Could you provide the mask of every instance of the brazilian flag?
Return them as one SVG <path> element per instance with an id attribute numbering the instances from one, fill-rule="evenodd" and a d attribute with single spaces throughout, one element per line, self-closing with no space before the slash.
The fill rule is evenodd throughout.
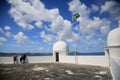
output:
<path id="1" fill-rule="evenodd" d="M 79 13 L 75 13 L 74 15 L 73 13 L 73 20 L 75 20 L 80 17 Z"/>

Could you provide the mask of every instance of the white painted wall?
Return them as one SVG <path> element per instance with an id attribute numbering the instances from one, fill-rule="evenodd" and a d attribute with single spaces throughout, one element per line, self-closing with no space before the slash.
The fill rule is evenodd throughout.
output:
<path id="1" fill-rule="evenodd" d="M 11 57 L 0 57 L 0 64 L 9 64 L 13 63 L 13 58 Z"/>
<path id="2" fill-rule="evenodd" d="M 60 55 L 59 60 L 59 62 L 66 63 L 73 63 L 77 64 L 92 65 L 107 66 L 109 65 L 109 62 L 107 57 L 105 56 L 75 56 L 77 57 L 73 56 L 70 56 Z M 31 63 L 44 63 L 55 62 L 54 57 L 55 56 L 28 56 L 27 59 L 28 57 L 28 62 Z M 13 58 L 11 57 L 0 57 L 0 65 L 1 63 L 8 64 L 9 62 L 9 64 L 13 63 Z"/>
<path id="3" fill-rule="evenodd" d="M 120 59 L 118 58 L 110 58 L 111 66 L 110 70 L 111 68 L 112 77 L 113 75 L 113 80 L 120 80 Z"/>
<path id="4" fill-rule="evenodd" d="M 27 56 L 27 62 L 30 63 L 43 63 L 54 62 L 54 60 L 53 56 Z M 13 57 L 0 57 L 0 64 L 12 64 L 13 62 Z M 19 62 L 19 58 L 18 56 L 18 60 Z"/>
<path id="5" fill-rule="evenodd" d="M 115 58 L 116 57 L 120 58 L 120 47 L 116 47 L 118 48 L 109 48 L 109 53 L 111 57 Z"/>
<path id="6" fill-rule="evenodd" d="M 113 77 L 113 80 L 120 80 L 120 47 L 108 47 L 105 51 L 106 54 L 109 54 L 110 63 L 109 61 L 110 64 L 110 67 L 111 73 Z"/>
<path id="7" fill-rule="evenodd" d="M 75 63 L 75 58 L 76 57 L 72 56 L 60 55 L 59 60 L 60 62 L 67 63 Z"/>
<path id="8" fill-rule="evenodd" d="M 104 56 L 75 56 L 77 57 L 73 56 L 60 56 L 60 62 L 69 63 L 73 63 L 87 65 L 94 65 L 105 66 L 109 66 L 109 61 L 108 57 Z"/>
<path id="9" fill-rule="evenodd" d="M 83 57 L 81 55 L 78 59 L 78 62 L 81 64 L 86 64 L 91 65 L 89 64 L 98 65 L 105 66 L 109 66 L 109 61 L 107 57 L 103 56 L 87 56 Z"/>
<path id="10" fill-rule="evenodd" d="M 54 62 L 54 60 L 53 56 L 33 56 L 35 57 L 31 56 L 29 57 L 28 58 L 29 63 L 43 63 Z"/>

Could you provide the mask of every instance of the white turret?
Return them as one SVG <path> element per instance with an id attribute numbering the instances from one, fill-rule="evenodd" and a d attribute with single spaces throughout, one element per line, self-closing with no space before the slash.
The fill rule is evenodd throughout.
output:
<path id="1" fill-rule="evenodd" d="M 69 53 L 69 49 L 67 43 L 61 40 L 63 39 L 59 38 L 59 42 L 58 40 L 53 46 L 53 56 L 55 57 L 55 61 L 59 61 L 59 56 L 63 55 L 67 55 Z"/>
<path id="2" fill-rule="evenodd" d="M 111 67 L 110 67 L 113 78 L 113 80 L 120 80 L 120 21 L 119 19 L 118 25 L 119 27 L 115 29 L 114 29 L 109 33 L 107 43 L 108 46 L 106 47 L 106 51 L 109 55 L 110 63 Z"/>
<path id="3" fill-rule="evenodd" d="M 59 40 L 59 41 L 54 44 L 53 47 L 53 52 L 58 52 L 62 55 L 67 55 L 69 51 L 69 49 L 67 43 L 63 41 L 60 39 Z"/>

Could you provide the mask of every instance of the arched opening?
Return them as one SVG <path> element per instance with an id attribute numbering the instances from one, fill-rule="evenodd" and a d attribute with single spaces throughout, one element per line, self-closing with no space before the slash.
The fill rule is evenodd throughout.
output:
<path id="1" fill-rule="evenodd" d="M 59 52 L 56 52 L 55 54 L 56 62 L 59 62 Z"/>

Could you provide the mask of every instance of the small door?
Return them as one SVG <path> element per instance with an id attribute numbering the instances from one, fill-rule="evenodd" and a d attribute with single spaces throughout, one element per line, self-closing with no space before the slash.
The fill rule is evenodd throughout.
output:
<path id="1" fill-rule="evenodd" d="M 59 62 L 59 52 L 56 52 L 56 62 Z"/>

